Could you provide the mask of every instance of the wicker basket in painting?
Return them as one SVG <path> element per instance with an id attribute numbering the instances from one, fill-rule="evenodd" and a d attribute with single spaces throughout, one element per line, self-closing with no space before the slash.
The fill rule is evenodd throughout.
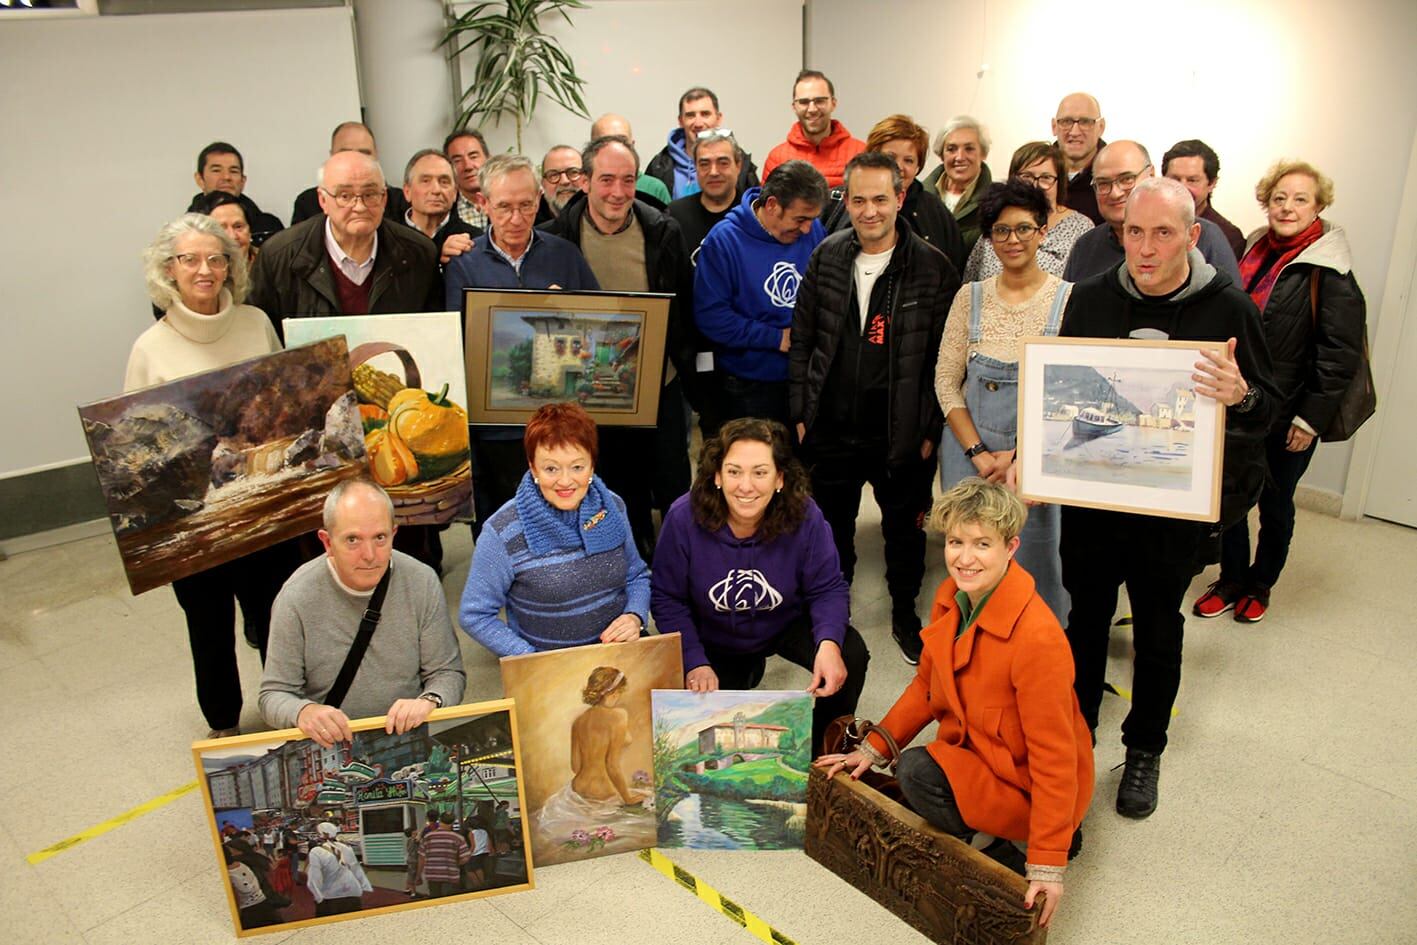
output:
<path id="1" fill-rule="evenodd" d="M 435 479 L 385 487 L 395 506 L 396 521 L 401 525 L 422 524 L 443 524 L 469 513 L 472 488 L 470 457 L 448 473 Z M 411 353 L 399 345 L 389 342 L 370 342 L 356 346 L 350 353 L 351 371 L 380 354 L 391 353 L 396 355 L 402 364 L 405 384 L 411 388 L 422 388 L 421 374 Z"/>

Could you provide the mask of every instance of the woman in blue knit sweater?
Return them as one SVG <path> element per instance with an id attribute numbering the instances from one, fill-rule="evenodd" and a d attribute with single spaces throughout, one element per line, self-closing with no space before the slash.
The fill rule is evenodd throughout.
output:
<path id="1" fill-rule="evenodd" d="M 526 425 L 523 439 L 529 466 L 514 497 L 488 519 L 478 539 L 459 610 L 460 624 L 469 635 L 500 657 L 600 642 L 621 642 L 639 638 L 649 611 L 650 583 L 648 571 L 636 548 L 622 501 L 593 472 L 599 444 L 595 424 L 583 408 L 573 402 L 543 405 Z M 505 607 L 506 621 L 498 615 Z"/>

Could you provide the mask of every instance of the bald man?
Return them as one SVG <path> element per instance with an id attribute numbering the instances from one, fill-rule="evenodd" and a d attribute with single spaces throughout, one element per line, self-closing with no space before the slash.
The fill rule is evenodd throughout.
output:
<path id="1" fill-rule="evenodd" d="M 1066 206 L 1086 215 L 1098 226 L 1103 222 L 1092 187 L 1092 164 L 1100 148 L 1107 143 L 1101 138 L 1106 126 L 1097 99 L 1088 93 L 1076 92 L 1063 97 L 1050 124 L 1057 143 L 1063 153 L 1068 179 Z"/>
<path id="2" fill-rule="evenodd" d="M 594 141 L 607 136 L 623 136 L 633 147 L 635 141 L 630 124 L 624 116 L 613 113 L 606 113 L 592 123 L 589 140 Z M 662 181 L 645 173 L 640 173 L 636 180 L 636 194 L 640 199 L 649 198 L 650 205 L 659 210 L 665 210 L 672 198 L 668 189 Z"/>

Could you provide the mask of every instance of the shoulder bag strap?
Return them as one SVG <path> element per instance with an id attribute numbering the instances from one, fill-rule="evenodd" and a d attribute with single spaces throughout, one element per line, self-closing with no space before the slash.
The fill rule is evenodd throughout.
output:
<path id="1" fill-rule="evenodd" d="M 366 652 L 381 615 L 381 610 L 389 584 L 392 570 L 392 561 L 372 594 L 359 626 L 358 631 L 334 684 L 325 698 L 325 704 L 339 709 L 347 694 Z"/>

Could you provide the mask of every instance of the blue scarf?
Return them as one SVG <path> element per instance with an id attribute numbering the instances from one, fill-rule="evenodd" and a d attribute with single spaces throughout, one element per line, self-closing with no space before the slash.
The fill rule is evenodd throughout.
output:
<path id="1" fill-rule="evenodd" d="M 528 470 L 523 476 L 514 499 L 518 515 L 531 552 L 539 557 L 559 549 L 582 547 L 588 556 L 623 546 L 629 531 L 628 521 L 616 498 L 597 475 L 592 477 L 587 493 L 577 509 L 564 511 L 555 508 L 548 503 Z"/>

